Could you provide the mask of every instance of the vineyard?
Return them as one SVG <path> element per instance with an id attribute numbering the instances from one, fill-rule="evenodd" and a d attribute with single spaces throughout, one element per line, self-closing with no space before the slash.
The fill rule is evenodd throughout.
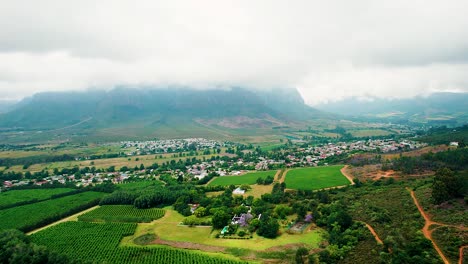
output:
<path id="1" fill-rule="evenodd" d="M 99 203 L 100 198 L 105 194 L 97 192 L 85 192 L 68 196 L 60 198 L 49 200 L 2 210 L 0 210 L 0 223 L 2 223 L 0 229 L 17 229 L 26 232 L 50 223 L 72 214 L 88 208 Z"/>
<path id="2" fill-rule="evenodd" d="M 161 186 L 163 183 L 159 181 L 136 181 L 134 182 L 128 182 L 122 183 L 117 185 L 119 188 L 124 190 L 131 189 L 143 189 L 147 187 L 154 186 Z"/>
<path id="3" fill-rule="evenodd" d="M 73 189 L 67 188 L 53 188 L 49 189 L 39 189 L 17 190 L 13 190 L 4 192 L 0 194 L 0 209 L 12 207 L 22 204 L 26 204 L 40 201 L 52 198 L 55 195 L 63 194 L 69 192 L 73 191 Z"/>
<path id="4" fill-rule="evenodd" d="M 32 235 L 31 237 L 34 242 L 40 245 L 45 245 L 50 249 L 64 254 L 75 260 L 89 261 L 95 263 L 113 263 L 117 264 L 124 263 L 161 263 L 200 264 L 221 263 L 232 264 L 241 262 L 230 259 L 219 257 L 213 257 L 206 254 L 191 252 L 187 250 L 174 249 L 161 246 L 139 247 L 119 247 L 119 243 L 123 236 L 133 235 L 137 225 L 133 223 L 98 223 L 76 222 L 65 222 Z"/>
<path id="5" fill-rule="evenodd" d="M 156 208 L 142 209 L 138 209 L 131 205 L 105 205 L 98 208 L 79 217 L 79 221 L 96 222 L 150 222 L 156 219 L 158 219 L 164 216 L 165 212 L 163 209 Z"/>

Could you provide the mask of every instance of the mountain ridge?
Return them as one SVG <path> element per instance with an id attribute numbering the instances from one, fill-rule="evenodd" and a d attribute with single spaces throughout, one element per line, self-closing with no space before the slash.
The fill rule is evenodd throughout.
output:
<path id="1" fill-rule="evenodd" d="M 339 101 L 326 104 L 314 105 L 317 109 L 348 117 L 361 117 L 370 118 L 374 120 L 383 120 L 400 122 L 405 121 L 419 123 L 426 123 L 436 125 L 460 125 L 465 124 L 468 120 L 467 112 L 468 106 L 468 93 L 434 93 L 428 96 L 418 96 L 413 98 L 399 99 L 373 98 L 369 100 L 361 100 L 356 97 L 352 97 Z"/>
<path id="2" fill-rule="evenodd" d="M 305 120 L 309 118 L 327 117 L 331 116 L 306 105 L 298 92 L 292 89 L 284 90 L 277 89 L 269 90 L 250 90 L 238 87 L 222 90 L 197 90 L 186 88 L 162 88 L 158 89 L 118 87 L 108 91 L 61 92 L 49 92 L 37 94 L 18 103 L 13 110 L 0 115 L 0 127 L 9 128 L 49 130 L 72 125 L 80 122 L 88 118 L 93 118 L 94 126 L 101 127 L 113 126 L 117 123 L 143 121 L 153 125 L 169 119 L 204 120 L 223 120 L 242 117 L 246 120 L 250 119 L 247 126 L 255 126 L 254 120 L 260 120 L 264 123 L 277 123 L 281 124 Z"/>

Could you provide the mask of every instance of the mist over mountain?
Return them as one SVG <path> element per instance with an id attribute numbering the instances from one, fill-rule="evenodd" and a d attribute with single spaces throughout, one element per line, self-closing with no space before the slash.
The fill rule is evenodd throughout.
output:
<path id="1" fill-rule="evenodd" d="M 314 106 L 318 109 L 346 116 L 377 118 L 400 121 L 405 120 L 416 122 L 424 122 L 436 124 L 465 124 L 468 120 L 467 112 L 468 108 L 468 93 L 435 93 L 425 97 L 421 96 L 405 99 L 391 99 L 379 98 L 361 99 L 354 97 L 339 101 Z"/>
<path id="2" fill-rule="evenodd" d="M 13 109 L 15 104 L 17 104 L 17 101 L 11 100 L 0 100 L 0 114 L 3 113 L 7 112 Z"/>
<path id="3" fill-rule="evenodd" d="M 333 116 L 319 111 L 306 105 L 298 92 L 292 89 L 252 90 L 238 87 L 226 89 L 198 90 L 187 88 L 166 88 L 152 89 L 148 87 L 131 88 L 122 86 L 108 91 L 100 91 L 92 90 L 84 92 L 53 92 L 39 93 L 18 103 L 13 110 L 0 115 L 0 127 L 9 128 L 51 130 L 79 124 L 84 121 L 87 127 L 105 127 L 120 126 L 127 123 L 143 123 L 148 126 L 175 125 L 191 122 L 195 122 L 204 125 L 215 125 L 232 128 L 241 127 L 264 127 L 281 125 L 313 118 L 329 117 Z"/>

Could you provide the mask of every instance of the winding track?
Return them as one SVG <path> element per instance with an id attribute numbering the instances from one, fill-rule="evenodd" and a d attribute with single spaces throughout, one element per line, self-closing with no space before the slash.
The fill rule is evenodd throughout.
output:
<path id="1" fill-rule="evenodd" d="M 423 209 L 416 197 L 413 190 L 412 190 L 407 187 L 406 189 L 409 191 L 412 198 L 419 211 L 423 217 L 425 221 L 425 224 L 422 230 L 423 233 L 425 237 L 431 241 L 434 247 L 445 264 L 449 264 L 450 263 L 441 250 L 435 241 L 432 237 L 432 232 L 436 229 L 440 227 L 445 226 L 460 229 L 464 231 L 468 231 L 468 228 L 466 228 L 462 226 L 451 225 L 433 221 L 430 218 Z M 463 262 L 463 249 L 467 247 L 466 245 L 459 248 L 460 252 L 459 261 L 460 264 Z M 433 225 L 435 225 L 438 227 L 431 229 L 433 230 L 428 229 Z"/>
<path id="2" fill-rule="evenodd" d="M 364 223 L 369 230 L 371 232 L 375 239 L 378 244 L 383 244 L 382 240 L 380 238 L 376 232 L 373 228 L 373 227 L 366 223 Z"/>

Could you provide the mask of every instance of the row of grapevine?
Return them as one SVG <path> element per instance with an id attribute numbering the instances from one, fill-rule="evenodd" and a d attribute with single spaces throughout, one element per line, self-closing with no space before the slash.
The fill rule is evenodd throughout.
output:
<path id="1" fill-rule="evenodd" d="M 50 249 L 64 254 L 68 256 L 72 259 L 88 261 L 95 263 L 113 263 L 117 264 L 132 263 L 139 263 L 143 264 L 156 263 L 195 264 L 212 264 L 219 263 L 234 264 L 239 262 L 234 260 L 217 257 L 213 257 L 206 254 L 193 252 L 161 246 L 129 247 L 127 246 L 123 247 L 118 245 L 123 236 L 133 235 L 137 225 L 133 223 L 99 223 L 77 222 L 65 222 L 58 225 L 54 226 L 32 235 L 32 241 L 40 245 L 45 245 Z"/>
<path id="2" fill-rule="evenodd" d="M 156 208 L 142 209 L 138 209 L 131 205 L 105 205 L 98 208 L 79 217 L 79 221 L 96 222 L 150 222 L 153 220 L 158 219 L 164 216 L 165 212 L 163 209 Z"/>
<path id="3" fill-rule="evenodd" d="M 57 195 L 61 195 L 69 193 L 75 190 L 68 188 L 52 188 L 48 189 L 36 189 L 16 190 L 12 190 L 0 193 L 0 209 L 4 209 L 22 205 L 29 204 L 45 200 L 50 199 Z"/>
<path id="4" fill-rule="evenodd" d="M 22 231 L 27 232 L 39 227 L 43 226 L 67 216 L 78 212 L 98 204 L 100 199 L 104 194 L 104 193 L 88 191 L 64 197 L 16 207 L 0 210 L 0 229 L 18 229 Z"/>

